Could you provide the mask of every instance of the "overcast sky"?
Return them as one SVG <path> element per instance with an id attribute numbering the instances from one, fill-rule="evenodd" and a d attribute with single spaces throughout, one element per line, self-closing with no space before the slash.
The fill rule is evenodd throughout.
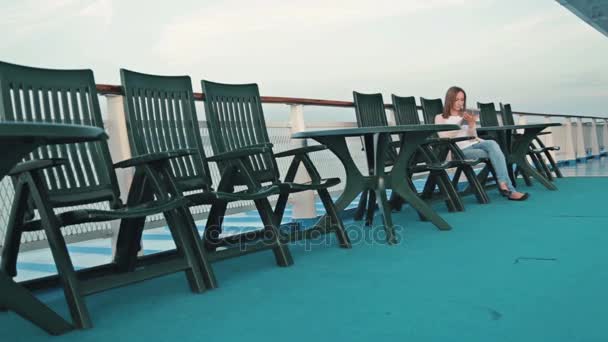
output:
<path id="1" fill-rule="evenodd" d="M 0 4 L 0 60 L 33 66 L 65 68 L 90 68 L 94 70 L 97 83 L 119 84 L 119 68 L 124 67 L 143 72 L 162 74 L 187 74 L 192 77 L 195 91 L 200 91 L 199 80 L 203 78 L 223 82 L 258 82 L 263 95 L 352 100 L 352 91 L 385 93 L 385 101 L 390 101 L 390 93 L 406 96 L 442 97 L 449 86 L 460 85 L 468 91 L 470 108 L 477 101 L 511 102 L 514 110 L 608 116 L 608 39 L 553 0 L 345 0 L 301 0 L 161 1 L 66 0 L 14 1 L 2 0 Z"/>

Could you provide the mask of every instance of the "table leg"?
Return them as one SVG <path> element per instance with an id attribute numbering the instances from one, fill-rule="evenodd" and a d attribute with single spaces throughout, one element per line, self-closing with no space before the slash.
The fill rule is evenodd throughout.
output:
<path id="1" fill-rule="evenodd" d="M 415 132 L 404 133 L 405 142 L 400 150 L 395 164 L 391 173 L 391 183 L 393 190 L 403 197 L 406 202 L 407 202 L 423 216 L 434 224 L 438 228 L 442 230 L 447 230 L 451 229 L 450 225 L 437 214 L 428 204 L 418 197 L 417 193 L 411 190 L 402 179 L 403 175 L 407 174 L 406 172 L 410 159 L 418 148 L 432 132 Z"/>
<path id="2" fill-rule="evenodd" d="M 363 176 L 354 162 L 346 143 L 346 138 L 339 136 L 333 137 L 316 137 L 315 139 L 329 148 L 338 158 L 342 163 L 345 169 L 346 174 L 345 187 L 342 193 L 335 203 L 336 211 L 342 211 L 356 198 L 358 194 L 368 188 L 368 180 Z"/>
<path id="3" fill-rule="evenodd" d="M 376 196 L 380 211 L 382 215 L 386 237 L 388 244 L 396 244 L 397 241 L 392 220 L 391 206 L 389 205 L 387 195 L 386 196 L 387 181 L 390 181 L 385 174 L 385 164 L 388 147 L 388 134 L 374 134 L 373 139 L 373 149 L 375 157 L 374 167 L 369 170 L 374 173 L 369 176 L 374 176 L 377 180 L 375 187 Z"/>

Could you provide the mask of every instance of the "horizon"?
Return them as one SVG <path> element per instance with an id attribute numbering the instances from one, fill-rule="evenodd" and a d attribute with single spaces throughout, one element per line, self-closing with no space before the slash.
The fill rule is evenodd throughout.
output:
<path id="1" fill-rule="evenodd" d="M 608 117 L 603 101 L 608 95 L 608 72 L 604 61 L 608 51 L 608 39 L 553 0 L 538 2 L 515 0 L 508 3 L 492 0 L 362 1 L 341 1 L 323 2 L 319 0 L 285 2 L 270 0 L 253 3 L 237 0 L 209 3 L 194 1 L 155 4 L 152 8 L 141 2 L 120 3 L 112 0 L 61 0 L 50 3 L 28 0 L 23 2 L 0 4 L 5 20 L 0 24 L 4 49 L 0 60 L 23 65 L 54 68 L 89 68 L 94 71 L 97 83 L 120 84 L 119 68 L 161 75 L 189 75 L 192 79 L 194 92 L 200 92 L 200 78 L 229 83 L 259 83 L 261 95 L 352 101 L 352 91 L 383 93 L 386 102 L 392 92 L 402 96 L 443 97 L 448 87 L 458 84 L 467 91 L 469 108 L 476 102 L 508 102 L 518 111 L 598 116 Z"/>

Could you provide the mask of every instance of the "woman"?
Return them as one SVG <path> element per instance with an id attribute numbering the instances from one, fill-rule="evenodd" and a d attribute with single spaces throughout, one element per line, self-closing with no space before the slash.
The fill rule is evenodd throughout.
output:
<path id="1" fill-rule="evenodd" d="M 507 168 L 505 157 L 499 146 L 495 141 L 481 139 L 477 137 L 476 126 L 476 120 L 474 115 L 465 111 L 466 107 L 466 93 L 461 87 L 452 87 L 448 89 L 445 97 L 443 113 L 435 116 L 435 124 L 456 124 L 462 127 L 457 131 L 439 132 L 440 136 L 451 138 L 465 136 L 470 136 L 475 138 L 469 140 L 457 142 L 457 144 L 464 154 L 466 158 L 474 159 L 489 158 L 494 169 L 497 177 L 501 194 L 511 200 L 521 201 L 526 199 L 530 196 L 526 193 L 517 192 L 513 187 L 508 177 Z"/>

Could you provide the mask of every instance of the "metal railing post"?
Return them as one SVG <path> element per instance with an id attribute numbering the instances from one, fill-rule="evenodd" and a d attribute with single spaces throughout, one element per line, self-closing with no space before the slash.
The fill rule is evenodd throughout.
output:
<path id="1" fill-rule="evenodd" d="M 584 138 L 584 132 L 582 118 L 576 118 L 576 140 L 575 144 L 576 148 L 575 153 L 577 162 L 585 162 L 587 156 L 585 143 Z"/>
<path id="2" fill-rule="evenodd" d="M 553 127 L 549 127 L 544 131 L 550 132 L 549 134 L 541 135 L 540 138 L 546 146 L 555 146 L 554 139 L 554 132 Z M 550 116 L 545 116 L 544 119 L 545 123 L 549 123 L 548 124 L 552 123 L 552 120 Z M 557 161 L 556 155 L 555 151 L 549 151 L 550 155 L 554 158 L 553 159 Z"/>
<path id="3" fill-rule="evenodd" d="M 608 119 L 604 119 L 603 126 L 603 132 L 602 137 L 603 135 L 603 150 L 602 155 L 607 155 L 608 153 Z"/>
<path id="4" fill-rule="evenodd" d="M 564 125 L 565 134 L 564 135 L 565 140 L 563 145 L 564 155 L 564 161 L 569 164 L 576 163 L 576 155 L 575 136 L 575 132 L 573 127 L 571 117 L 566 117 Z"/>
<path id="5" fill-rule="evenodd" d="M 293 206 L 292 218 L 296 219 L 309 218 L 313 218 L 317 216 L 315 202 L 314 191 L 304 191 L 298 193 L 292 194 L 289 201 Z M 292 134 L 306 129 L 303 110 L 303 105 L 293 105 L 292 103 L 290 110 L 290 133 Z M 309 182 L 312 180 L 302 164 L 301 163 L 295 178 L 295 182 L 302 183 Z M 295 139 L 291 142 L 300 146 L 306 146 L 306 139 Z"/>
<path id="6" fill-rule="evenodd" d="M 520 125 L 525 125 L 528 123 L 527 118 L 525 115 L 521 114 L 519 114 L 517 124 Z M 519 134 L 523 134 L 524 133 L 524 129 L 518 129 L 515 131 Z"/>
<path id="7" fill-rule="evenodd" d="M 599 158 L 600 156 L 600 147 L 599 149 L 600 144 L 597 132 L 597 124 L 595 119 L 591 119 L 591 144 L 592 154 L 594 158 Z"/>
<path id="8" fill-rule="evenodd" d="M 393 126 L 396 125 L 396 122 L 394 109 L 390 108 L 389 108 L 387 109 L 386 110 L 386 115 L 389 126 Z"/>

